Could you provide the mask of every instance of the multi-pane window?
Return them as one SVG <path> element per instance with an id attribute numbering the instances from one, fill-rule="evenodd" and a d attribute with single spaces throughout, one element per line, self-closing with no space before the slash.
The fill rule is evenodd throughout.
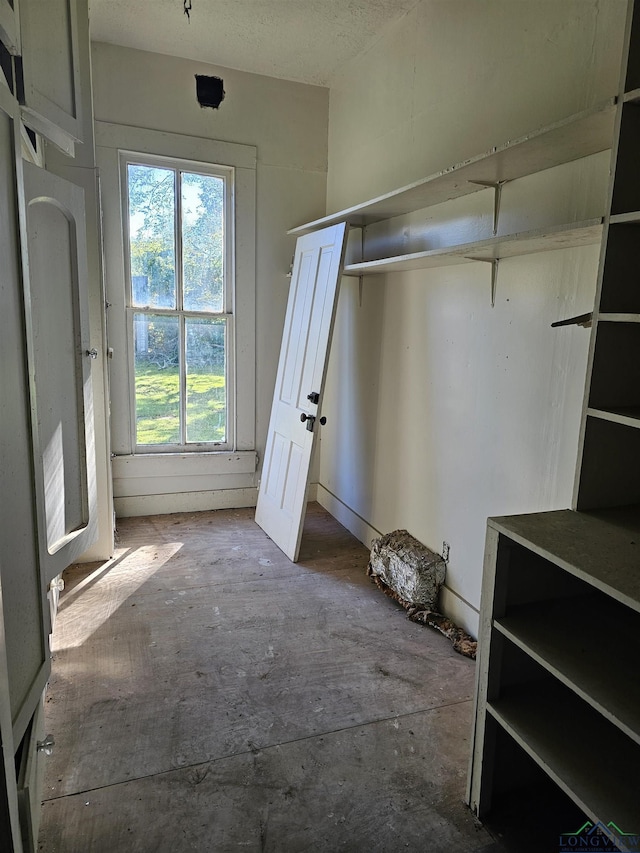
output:
<path id="1" fill-rule="evenodd" d="M 201 449 L 204 444 L 219 447 L 232 446 L 233 360 L 232 268 L 233 264 L 231 225 L 232 169 L 221 167 L 198 167 L 166 160 L 142 158 L 126 162 L 126 195 L 128 231 L 128 316 L 133 359 L 132 383 L 134 422 L 134 443 L 139 451 Z"/>

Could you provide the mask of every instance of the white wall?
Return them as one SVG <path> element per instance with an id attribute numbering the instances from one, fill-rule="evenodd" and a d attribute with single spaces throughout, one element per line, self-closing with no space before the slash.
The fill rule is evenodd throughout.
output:
<path id="1" fill-rule="evenodd" d="M 489 302 L 489 265 L 477 264 L 364 279 L 361 296 L 357 279 L 344 279 L 323 409 L 329 420 L 322 434 L 319 498 L 365 541 L 376 533 L 403 527 L 436 551 L 445 539 L 452 546 L 443 609 L 474 634 L 477 626 L 486 517 L 566 507 L 571 503 L 589 333 L 581 328 L 550 329 L 551 322 L 592 309 L 600 247 L 589 246 L 501 261 L 494 309 Z M 330 95 L 328 209 L 329 213 L 418 179 L 610 97 L 616 92 L 626 3 L 622 0 L 422 0 L 405 18 L 387 30 L 373 48 L 352 60 L 333 81 Z M 605 152 L 505 186 L 500 227 L 505 232 L 603 215 L 609 156 Z M 430 247 L 454 231 L 461 242 L 490 235 L 492 195 L 489 190 L 410 217 L 404 233 L 417 249 Z"/>
<path id="2" fill-rule="evenodd" d="M 296 241 L 286 235 L 286 229 L 324 213 L 326 185 L 327 149 L 328 89 L 283 81 L 196 62 L 94 42 L 93 51 L 95 120 L 257 146 L 257 273 L 256 277 L 257 449 L 262 459 L 274 384 L 289 283 L 288 272 Z M 226 96 L 219 110 L 201 109 L 195 97 L 195 73 L 223 77 Z M 205 508 L 214 495 L 199 498 L 195 495 L 168 501 L 168 511 Z M 242 501 L 254 501 L 257 476 L 251 475 L 252 490 L 242 489 Z M 162 511 L 163 505 L 144 501 L 134 504 L 144 511 Z M 235 505 L 229 495 L 221 505 Z"/>

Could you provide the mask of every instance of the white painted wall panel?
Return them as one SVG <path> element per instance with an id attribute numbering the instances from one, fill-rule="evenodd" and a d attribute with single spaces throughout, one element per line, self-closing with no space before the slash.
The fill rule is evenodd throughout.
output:
<path id="1" fill-rule="evenodd" d="M 490 266 L 475 264 L 364 279 L 361 302 L 357 278 L 343 281 L 323 409 L 329 418 L 322 435 L 319 490 L 354 530 L 387 532 L 400 526 L 437 551 L 445 539 L 452 547 L 443 607 L 474 633 L 477 623 L 486 517 L 570 506 L 589 333 L 580 328 L 550 329 L 553 321 L 592 309 L 599 250 L 597 245 L 501 261 L 495 309 L 490 307 Z M 616 89 L 626 2 L 585 0 L 517 2 L 510 0 L 423 0 L 402 21 L 388 29 L 372 50 L 352 60 L 333 81 L 330 98 L 328 212 L 392 190 L 608 98 Z M 604 153 L 515 182 L 503 188 L 500 233 L 602 215 L 609 157 Z M 461 241 L 490 236 L 493 195 L 487 192 L 411 215 L 394 230 L 405 251 L 432 248 L 455 235 Z M 389 229 L 383 225 L 370 229 L 384 251 L 390 243 Z"/>

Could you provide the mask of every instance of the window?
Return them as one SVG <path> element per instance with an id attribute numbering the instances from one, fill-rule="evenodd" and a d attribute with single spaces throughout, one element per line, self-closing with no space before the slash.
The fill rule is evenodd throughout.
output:
<path id="1" fill-rule="evenodd" d="M 132 400 L 132 443 L 136 452 L 147 452 L 222 449 L 234 447 L 234 346 L 233 169 L 145 156 L 127 155 L 123 161 L 125 216 L 126 309 L 130 351 L 130 376 Z"/>
<path id="2" fill-rule="evenodd" d="M 109 347 L 110 435 L 111 467 L 115 509 L 119 515 L 138 515 L 239 506 L 254 499 L 257 458 L 255 450 L 256 414 L 256 147 L 247 145 L 96 121 L 95 125 L 102 214 L 107 312 L 105 345 Z M 201 242 L 193 230 L 202 192 L 197 183 L 210 177 L 217 191 L 224 182 L 222 287 L 209 292 L 218 300 L 200 298 L 193 304 L 189 267 L 189 241 Z M 173 386 L 169 388 L 169 369 L 160 375 L 165 383 L 154 400 L 153 389 L 146 388 L 147 403 L 166 407 L 155 419 L 157 428 L 164 417 L 167 437 L 139 434 L 137 404 L 143 400 L 141 387 L 136 401 L 136 346 L 147 355 L 138 359 L 141 365 L 154 359 L 162 364 L 173 333 Z M 171 224 L 157 228 L 166 282 L 172 285 L 163 290 L 163 278 L 143 262 L 131 264 L 131 244 L 143 239 L 146 203 L 150 219 L 164 209 Z M 143 200 L 129 223 L 129 165 L 149 169 L 141 174 L 148 185 L 139 187 Z M 225 378 L 214 396 L 211 387 L 198 399 L 214 358 L 224 357 L 224 375 L 219 364 L 214 364 L 216 376 Z M 212 418 L 198 419 L 198 406 L 214 401 L 225 420 L 212 424 Z M 161 189 L 153 185 L 163 178 L 168 197 L 163 206 Z M 175 301 L 166 305 L 167 291 Z"/>

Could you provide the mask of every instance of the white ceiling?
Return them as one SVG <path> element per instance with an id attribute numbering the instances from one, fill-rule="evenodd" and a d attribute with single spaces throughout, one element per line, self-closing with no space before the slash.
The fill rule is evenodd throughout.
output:
<path id="1" fill-rule="evenodd" d="M 182 57 L 240 70 L 319 85 L 327 85 L 334 74 L 346 61 L 373 43 L 386 25 L 399 18 L 415 5 L 418 0 L 191 0 L 190 20 L 183 14 L 183 0 L 90 0 L 92 39 Z"/>

